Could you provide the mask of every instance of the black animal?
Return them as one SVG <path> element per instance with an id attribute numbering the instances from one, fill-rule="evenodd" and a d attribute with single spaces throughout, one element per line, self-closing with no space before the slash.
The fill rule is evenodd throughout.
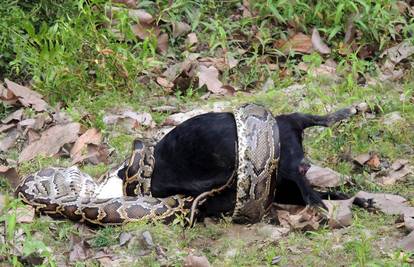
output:
<path id="1" fill-rule="evenodd" d="M 222 112 L 224 113 L 207 113 L 192 118 L 177 126 L 155 145 L 155 164 L 151 182 L 151 192 L 154 197 L 166 197 L 177 194 L 191 195 L 195 197 L 204 192 L 223 186 L 233 174 L 236 166 L 237 132 L 233 113 Z M 327 127 L 350 116 L 354 113 L 352 108 L 346 108 L 325 116 L 321 116 L 299 113 L 286 114 L 275 117 L 278 124 L 280 137 L 280 159 L 276 177 L 276 189 L 275 202 L 289 204 L 305 204 L 323 206 L 322 197 L 328 195 L 313 190 L 309 184 L 305 176 L 309 166 L 305 159 L 302 143 L 303 139 L 303 132 L 306 128 L 314 126 L 323 126 Z M 200 208 L 200 216 L 216 216 L 222 213 L 229 213 L 233 211 L 235 204 L 236 186 L 234 182 L 230 187 L 213 197 L 208 198 Z M 347 198 L 341 194 L 334 194 L 329 197 L 338 198 Z M 125 169 L 119 171 L 119 177 L 124 178 Z"/>

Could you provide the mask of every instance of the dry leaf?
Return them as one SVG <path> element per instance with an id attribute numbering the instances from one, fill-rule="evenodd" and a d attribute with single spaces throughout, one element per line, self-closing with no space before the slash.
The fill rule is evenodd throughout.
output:
<path id="1" fill-rule="evenodd" d="M 19 138 L 20 134 L 16 129 L 12 129 L 12 130 L 8 132 L 6 136 L 0 139 L 0 152 L 6 152 L 16 144 L 16 140 Z"/>
<path id="2" fill-rule="evenodd" d="M 410 207 L 407 203 L 406 199 L 400 196 L 391 194 L 381 193 L 371 193 L 360 191 L 354 197 L 364 198 L 368 200 L 371 199 L 373 200 L 373 206 L 386 214 L 392 215 L 396 215 L 403 214 L 409 212 L 410 214 L 414 214 L 414 207 Z"/>
<path id="3" fill-rule="evenodd" d="M 47 109 L 48 105 L 42 98 L 42 96 L 38 93 L 29 89 L 29 88 L 22 86 L 7 79 L 5 80 L 8 90 L 9 90 L 16 96 L 18 97 L 23 106 L 27 107 L 31 106 L 37 111 L 44 111 Z"/>
<path id="4" fill-rule="evenodd" d="M 159 85 L 163 87 L 168 91 L 171 91 L 174 86 L 174 83 L 170 81 L 165 78 L 161 77 L 157 77 L 156 80 Z"/>
<path id="5" fill-rule="evenodd" d="M 2 177 L 6 179 L 9 183 L 14 190 L 20 183 L 20 178 L 15 168 L 13 167 L 0 165 L 0 177 Z"/>
<path id="6" fill-rule="evenodd" d="M 141 23 L 151 24 L 154 20 L 153 16 L 144 10 L 140 9 L 130 9 L 118 7 L 111 6 L 111 7 L 106 8 L 106 16 L 110 18 L 112 18 L 112 22 L 116 21 L 115 20 L 114 17 L 114 13 L 127 11 L 128 12 L 128 16 L 134 20 L 135 21 Z"/>
<path id="7" fill-rule="evenodd" d="M 380 163 L 381 163 L 378 155 L 374 153 L 372 153 L 370 158 L 365 164 L 369 166 L 372 169 L 379 169 L 380 165 Z"/>
<path id="8" fill-rule="evenodd" d="M 311 39 L 313 47 L 315 50 L 322 54 L 329 54 L 331 53 L 331 49 L 324 43 L 317 29 L 315 28 L 313 28 L 312 35 Z"/>
<path id="9" fill-rule="evenodd" d="M 101 143 L 102 139 L 102 135 L 96 128 L 92 128 L 90 129 L 89 129 L 77 139 L 75 143 L 70 152 L 71 158 L 79 157 L 82 153 L 82 150 L 89 144 L 99 145 Z"/>
<path id="10" fill-rule="evenodd" d="M 405 119 L 401 116 L 400 112 L 396 111 L 394 112 L 389 113 L 385 115 L 384 116 L 382 121 L 385 125 L 390 126 L 392 126 L 400 123 L 404 123 L 405 121 Z"/>
<path id="11" fill-rule="evenodd" d="M 158 36 L 157 43 L 157 48 L 160 52 L 162 54 L 166 54 L 168 51 L 168 44 L 169 38 L 167 33 L 162 33 L 162 34 Z"/>
<path id="12" fill-rule="evenodd" d="M 198 39 L 196 33 L 190 33 L 187 35 L 186 44 L 189 47 L 191 47 L 197 44 L 198 43 Z"/>
<path id="13" fill-rule="evenodd" d="M 5 118 L 2 120 L 0 121 L 5 124 L 13 121 L 21 121 L 23 114 L 23 108 L 22 108 L 15 111 L 10 114 Z"/>
<path id="14" fill-rule="evenodd" d="M 82 154 L 78 154 L 73 157 L 72 164 L 76 164 L 82 162 L 86 162 L 91 164 L 96 165 L 100 163 L 109 164 L 109 159 L 110 151 L 107 145 L 99 145 L 89 144 L 88 143 L 86 152 Z"/>
<path id="15" fill-rule="evenodd" d="M 411 43 L 410 41 L 405 41 L 393 47 L 392 47 L 385 50 L 380 56 L 381 57 L 387 56 L 387 59 L 391 60 L 394 64 L 396 64 L 409 57 L 414 54 L 414 47 Z"/>
<path id="16" fill-rule="evenodd" d="M 349 198 L 351 199 L 343 200 L 323 200 L 324 204 L 327 206 L 328 210 L 328 225 L 332 228 L 342 228 L 348 226 L 352 224 L 352 213 L 351 209 L 354 199 L 355 198 Z"/>
<path id="17" fill-rule="evenodd" d="M 404 249 L 402 250 L 410 251 L 410 252 L 414 251 L 414 231 L 411 232 L 411 233 L 404 238 L 398 243 L 398 247 Z"/>
<path id="18" fill-rule="evenodd" d="M 231 89 L 230 91 L 228 87 L 223 87 L 223 85 L 219 79 L 218 80 L 219 73 L 217 69 L 213 66 L 207 67 L 203 65 L 200 65 L 199 70 L 198 76 L 199 80 L 199 87 L 206 85 L 208 90 L 213 93 L 215 94 L 219 94 L 226 95 L 231 94 Z"/>
<path id="19" fill-rule="evenodd" d="M 106 125 L 119 124 L 121 125 L 125 128 L 131 131 L 141 127 L 143 126 L 152 128 L 155 127 L 155 123 L 152 118 L 151 114 L 150 114 L 146 112 L 136 112 L 129 110 L 126 110 L 118 112 L 118 114 L 113 114 L 104 116 L 103 121 Z"/>
<path id="20" fill-rule="evenodd" d="M 16 213 L 16 222 L 19 223 L 32 223 L 34 219 L 35 211 L 35 210 L 32 206 L 26 205 L 25 206 L 19 207 L 14 210 L 12 209 L 8 211 L 8 214 Z"/>
<path id="21" fill-rule="evenodd" d="M 2 133 L 9 130 L 17 125 L 13 123 L 9 124 L 4 124 L 0 125 L 0 133 Z"/>
<path id="22" fill-rule="evenodd" d="M 278 203 L 277 207 L 283 208 L 287 208 L 290 210 L 277 210 L 276 215 L 277 213 L 277 218 L 280 224 L 284 227 L 294 229 L 307 231 L 312 230 L 317 230 L 319 227 L 319 222 L 321 218 L 317 211 L 315 209 L 308 207 L 303 207 L 292 205 L 279 205 Z"/>
<path id="23" fill-rule="evenodd" d="M 348 177 L 342 175 L 337 172 L 333 171 L 332 169 L 320 167 L 321 166 L 312 165 L 306 174 L 306 178 L 307 178 L 311 185 L 318 187 L 324 188 L 331 187 L 336 187 L 342 185 L 345 181 L 349 179 Z"/>
<path id="24" fill-rule="evenodd" d="M 291 37 L 287 40 L 279 40 L 275 42 L 275 47 L 277 48 L 285 54 L 287 54 L 291 51 L 295 51 L 296 52 L 310 54 L 313 50 L 312 39 L 308 36 L 302 33 L 297 33 Z"/>
<path id="25" fill-rule="evenodd" d="M 172 25 L 173 33 L 173 37 L 176 38 L 189 32 L 191 29 L 190 25 L 186 24 L 188 23 L 180 22 L 173 22 Z"/>
<path id="26" fill-rule="evenodd" d="M 398 160 L 392 164 L 391 169 L 388 174 L 388 175 L 379 178 L 379 183 L 383 185 L 392 185 L 399 181 L 403 180 L 408 174 L 412 173 L 412 168 L 408 164 L 408 160 Z"/>
<path id="27" fill-rule="evenodd" d="M 184 259 L 184 267 L 209 267 L 210 265 L 209 261 L 208 260 L 205 256 L 201 256 L 189 255 Z"/>
<path id="28" fill-rule="evenodd" d="M 369 159 L 370 161 L 371 156 L 370 153 L 364 153 L 366 154 L 361 154 L 355 157 L 354 160 L 357 163 L 361 166 L 363 166 Z"/>
<path id="29" fill-rule="evenodd" d="M 119 245 L 122 246 L 126 245 L 132 237 L 132 234 L 128 232 L 122 232 L 119 237 Z"/>
<path id="30" fill-rule="evenodd" d="M 19 157 L 19 162 L 27 161 L 32 159 L 38 155 L 51 156 L 55 155 L 60 149 L 64 145 L 68 143 L 72 143 L 77 140 L 80 129 L 80 123 L 70 123 L 65 125 L 57 125 L 50 128 L 43 132 L 41 138 L 24 148 Z"/>
<path id="31" fill-rule="evenodd" d="M 136 36 L 142 40 L 143 40 L 152 35 L 156 37 L 160 34 L 160 30 L 158 27 L 151 24 L 145 23 L 138 23 L 140 24 L 135 24 L 131 26 L 131 29 Z"/>
<path id="32" fill-rule="evenodd" d="M 83 261 L 91 257 L 92 253 L 90 246 L 85 240 L 82 240 L 78 237 L 72 234 L 70 244 L 71 242 L 71 249 L 69 253 L 69 261 L 72 262 Z"/>

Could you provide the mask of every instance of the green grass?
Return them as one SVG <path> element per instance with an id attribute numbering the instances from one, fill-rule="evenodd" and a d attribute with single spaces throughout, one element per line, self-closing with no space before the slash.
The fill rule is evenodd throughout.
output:
<path id="1" fill-rule="evenodd" d="M 414 165 L 414 104 L 414 72 L 408 69 L 403 79 L 397 82 L 383 82 L 367 86 L 357 83 L 361 77 L 367 79 L 378 75 L 376 64 L 381 64 L 379 56 L 384 49 L 405 40 L 411 40 L 414 29 L 414 19 L 397 8 L 397 1 L 344 0 L 326 1 L 250 1 L 251 17 L 242 17 L 241 1 L 192 1 L 188 0 L 168 1 L 139 1 L 138 7 L 152 14 L 161 31 L 170 35 L 167 55 L 157 53 L 157 40 L 152 36 L 142 41 L 135 37 L 128 26 L 135 22 L 124 12 L 117 13 L 114 18 L 120 22 L 112 28 L 122 33 L 125 39 L 120 41 L 107 25 L 111 22 L 104 11 L 112 5 L 121 6 L 104 0 L 58 0 L 23 1 L 3 0 L 0 11 L 0 80 L 6 78 L 25 84 L 31 83 L 35 91 L 41 92 L 52 106 L 61 103 L 65 111 L 75 120 L 86 126 L 100 128 L 113 151 L 112 163 L 120 163 L 130 153 L 131 143 L 135 136 L 119 127 L 108 127 L 103 122 L 104 115 L 114 108 L 127 108 L 150 112 L 157 123 L 161 124 L 170 113 L 150 111 L 152 107 L 167 105 L 190 109 L 202 105 L 213 106 L 215 101 L 228 101 L 233 106 L 246 102 L 262 103 L 276 114 L 296 111 L 322 114 L 332 110 L 363 101 L 379 109 L 374 118 L 359 115 L 330 129 L 312 129 L 306 132 L 305 146 L 306 154 L 314 161 L 351 177 L 354 185 L 341 187 L 344 192 L 352 193 L 361 190 L 397 193 L 414 202 L 414 175 L 409 176 L 406 182 L 383 188 L 374 182 L 367 169 L 356 169 L 353 163 L 344 159 L 346 155 L 354 156 L 372 151 L 378 153 L 381 159 L 391 162 L 400 158 L 407 159 Z M 230 224 L 228 218 L 223 218 L 216 224 L 197 224 L 194 228 L 184 229 L 179 223 L 172 225 L 137 223 L 124 226 L 95 229 L 87 235 L 72 223 L 38 216 L 31 224 L 17 224 L 14 211 L 20 204 L 11 195 L 11 191 L 4 179 L 0 179 L 0 190 L 6 196 L 6 206 L 0 216 L 0 231 L 5 233 L 5 242 L 0 244 L 0 254 L 8 265 L 25 266 L 25 258 L 13 256 L 13 247 L 22 246 L 24 256 L 39 255 L 45 259 L 43 266 L 59 266 L 59 260 L 70 251 L 71 234 L 86 238 L 95 253 L 104 249 L 124 260 L 123 264 L 133 266 L 159 266 L 163 260 L 171 266 L 182 266 L 184 258 L 191 253 L 206 255 L 213 266 L 248 266 L 269 265 L 274 257 L 281 256 L 280 265 L 309 266 L 409 266 L 411 253 L 402 254 L 394 245 L 405 233 L 395 228 L 395 217 L 354 209 L 352 226 L 344 229 L 332 230 L 323 227 L 315 232 L 293 232 L 276 243 L 258 235 L 253 228 Z M 221 80 L 238 88 L 235 97 L 221 97 L 206 101 L 199 98 L 206 93 L 205 88 L 198 88 L 195 79 L 189 88 L 182 88 L 172 93 L 165 92 L 154 80 L 169 66 L 183 61 L 190 52 L 197 52 L 202 57 L 232 56 L 239 61 L 238 65 L 221 73 Z M 288 38 L 291 33 L 300 32 L 310 35 L 313 27 L 317 28 L 324 40 L 332 50 L 331 56 L 322 56 L 317 53 L 303 55 L 293 52 L 285 55 L 273 44 L 279 40 Z M 164 249 L 165 256 L 160 257 L 154 249 L 144 256 L 136 256 L 143 247 L 139 242 L 122 248 L 118 246 L 120 233 L 129 232 L 138 238 L 143 231 L 150 231 L 155 244 Z M 70 166 L 70 159 L 39 157 L 18 166 L 19 174 L 26 175 L 47 166 Z M 172 23 L 186 22 L 197 35 L 199 43 L 195 50 L 185 47 L 185 36 L 172 37 Z M 354 40 L 356 49 L 353 53 L 342 54 L 348 19 L 352 19 L 359 38 Z M 337 61 L 337 81 L 328 76 L 310 74 L 329 58 Z M 82 170 L 96 177 L 112 167 L 101 164 L 96 166 L 83 165 Z M 386 113 L 399 112 L 404 121 L 391 126 L 383 126 Z M 13 111 L 13 107 L 0 103 L 0 120 Z M 96 258 L 74 263 L 75 266 L 100 266 Z M 20 149 L 13 149 L 0 157 L 17 160 Z M 359 52 L 365 49 L 371 45 L 372 55 L 364 59 Z M 260 89 L 268 78 L 275 84 L 265 92 Z M 301 71 L 297 65 L 303 61 L 310 66 L 310 71 Z M 286 87 L 302 83 L 303 88 L 286 92 Z M 26 241 L 16 237 L 22 232 L 26 234 Z M 26 109 L 26 113 L 34 114 L 34 110 Z"/>

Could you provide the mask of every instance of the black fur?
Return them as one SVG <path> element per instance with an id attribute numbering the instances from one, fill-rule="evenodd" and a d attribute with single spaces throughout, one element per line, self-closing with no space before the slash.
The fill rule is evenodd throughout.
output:
<path id="1" fill-rule="evenodd" d="M 207 113 L 192 118 L 179 125 L 158 142 L 155 148 L 155 165 L 151 183 L 151 192 L 154 197 L 165 197 L 177 194 L 196 196 L 204 192 L 224 185 L 235 170 L 236 164 L 236 154 L 237 132 L 234 118 L 232 113 Z M 312 189 L 305 177 L 307 166 L 304 160 L 304 153 L 302 145 L 303 132 L 307 127 L 316 126 L 330 126 L 335 122 L 348 117 L 352 114 L 351 109 L 344 109 L 337 112 L 323 116 L 319 116 L 297 113 L 282 115 L 276 117 L 279 129 L 281 150 L 276 185 L 276 193 L 275 202 L 290 204 L 306 204 L 323 206 L 321 198 L 322 194 Z M 209 216 L 229 212 L 234 209 L 236 190 L 235 182 L 231 187 L 218 195 L 210 198 L 200 208 L 201 214 Z M 119 175 L 122 176 L 122 169 Z"/>

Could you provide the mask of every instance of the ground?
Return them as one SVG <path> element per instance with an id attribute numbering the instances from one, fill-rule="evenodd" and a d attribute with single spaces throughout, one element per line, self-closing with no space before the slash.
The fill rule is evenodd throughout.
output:
<path id="1" fill-rule="evenodd" d="M 401 195 L 414 205 L 414 174 L 409 174 L 399 181 L 386 186 L 379 184 L 377 175 L 398 159 L 408 160 L 407 165 L 414 165 L 414 83 L 412 38 L 414 27 L 412 16 L 414 9 L 410 1 L 318 1 L 317 5 L 304 1 L 173 1 L 97 1 L 18 1 L 6 1 L 1 8 L 0 39 L 0 79 L 14 81 L 40 93 L 54 111 L 57 107 L 85 129 L 98 128 L 109 151 L 106 162 L 79 163 L 82 170 L 96 177 L 123 161 L 130 152 L 131 140 L 143 134 L 149 134 L 171 122 L 170 115 L 198 109 L 210 110 L 219 107 L 234 107 L 247 101 L 265 105 L 275 114 L 297 111 L 322 114 L 357 103 L 367 103 L 364 112 L 329 129 L 319 128 L 307 130 L 304 144 L 307 156 L 315 164 L 330 168 L 351 178 L 350 182 L 336 189 L 352 194 L 362 190 L 372 192 L 386 192 Z M 17 266 L 35 265 L 54 266 L 183 266 L 188 255 L 206 256 L 211 266 L 265 266 L 275 264 L 282 266 L 408 266 L 412 261 L 410 251 L 402 251 L 397 244 L 408 232 L 397 225 L 398 216 L 368 211 L 354 206 L 352 224 L 346 228 L 332 229 L 326 224 L 315 230 L 299 230 L 281 233 L 277 224 L 265 222 L 253 225 L 236 225 L 227 217 L 207 219 L 191 228 L 183 227 L 180 220 L 171 225 L 156 223 L 136 223 L 119 227 L 89 228 L 80 224 L 38 216 L 26 223 L 16 220 L 16 209 L 23 206 L 14 196 L 4 171 L 0 186 L 2 198 L 0 258 L 1 264 Z M 1 166 L 16 169 L 20 177 L 47 166 L 69 166 L 73 159 L 66 152 L 53 157 L 37 155 L 33 159 L 22 162 L 18 159 L 29 140 L 25 131 L 14 145 L 0 153 Z M 141 114 L 150 114 L 156 125 L 136 125 L 137 119 L 133 126 L 107 123 L 107 115 L 119 114 L 121 108 Z M 8 103 L 1 95 L 0 118 L 4 118 L 23 107 L 25 119 L 35 117 L 39 112 L 30 105 Z M 377 156 L 378 163 L 358 165 L 352 159 L 367 152 Z M 410 48 L 400 50 L 397 58 L 388 49 L 405 43 Z M 9 132 L 1 132 L 2 143 Z M 112 5 L 122 9 L 108 11 Z"/>

